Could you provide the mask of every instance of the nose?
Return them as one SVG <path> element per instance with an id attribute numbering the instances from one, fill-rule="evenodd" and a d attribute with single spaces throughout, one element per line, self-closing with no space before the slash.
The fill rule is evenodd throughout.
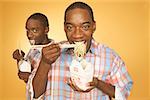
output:
<path id="1" fill-rule="evenodd" d="M 31 31 L 27 30 L 27 37 L 30 39 L 34 38 L 33 37 L 33 33 Z"/>
<path id="2" fill-rule="evenodd" d="M 83 33 L 81 29 L 79 28 L 81 27 L 76 27 L 75 29 L 74 38 L 78 39 L 82 39 L 83 37 Z"/>

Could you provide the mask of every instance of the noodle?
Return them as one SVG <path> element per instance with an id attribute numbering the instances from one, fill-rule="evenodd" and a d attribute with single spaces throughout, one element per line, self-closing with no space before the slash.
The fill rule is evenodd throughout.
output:
<path id="1" fill-rule="evenodd" d="M 82 42 L 75 42 L 75 46 L 76 45 L 74 49 L 74 53 L 76 57 L 78 57 L 83 58 L 86 52 L 86 45 Z"/>

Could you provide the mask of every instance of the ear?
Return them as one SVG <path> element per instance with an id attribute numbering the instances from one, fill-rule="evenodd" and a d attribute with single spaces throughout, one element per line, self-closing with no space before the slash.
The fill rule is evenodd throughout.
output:
<path id="1" fill-rule="evenodd" d="M 96 28 L 96 22 L 94 20 L 93 25 L 93 30 L 92 34 L 95 32 Z"/>
<path id="2" fill-rule="evenodd" d="M 65 24 L 64 23 L 64 28 L 65 34 L 67 32 L 66 29 Z"/>
<path id="3" fill-rule="evenodd" d="M 45 27 L 45 33 L 46 35 L 49 31 L 49 27 Z"/>

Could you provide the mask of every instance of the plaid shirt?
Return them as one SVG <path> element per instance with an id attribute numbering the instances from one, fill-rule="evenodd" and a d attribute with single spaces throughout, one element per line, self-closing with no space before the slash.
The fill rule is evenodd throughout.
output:
<path id="1" fill-rule="evenodd" d="M 99 44 L 92 39 L 91 47 L 85 56 L 85 60 L 93 65 L 94 65 L 94 77 L 97 77 L 98 79 L 110 84 L 118 88 L 114 88 L 119 90 L 124 99 L 122 100 L 125 100 L 130 93 L 131 88 L 133 83 L 129 74 L 123 61 L 122 60 L 113 50 L 106 46 L 101 44 Z M 89 92 L 85 93 L 74 91 L 67 83 L 67 82 L 70 78 L 69 66 L 70 66 L 74 55 L 72 51 L 73 50 L 66 49 L 62 49 L 62 52 L 60 56 L 56 61 L 56 62 L 52 64 L 52 70 L 49 71 L 47 85 L 46 92 L 42 95 L 44 95 L 44 100 L 109 100 L 109 96 L 104 93 L 100 90 L 96 88 L 93 89 Z M 31 87 L 32 89 L 32 80 L 36 72 L 37 66 L 32 72 L 32 73 L 29 78 L 29 80 L 27 86 L 27 90 L 28 92 Z M 38 58 L 34 61 L 37 61 L 36 67 L 40 60 L 40 57 L 36 57 Z"/>

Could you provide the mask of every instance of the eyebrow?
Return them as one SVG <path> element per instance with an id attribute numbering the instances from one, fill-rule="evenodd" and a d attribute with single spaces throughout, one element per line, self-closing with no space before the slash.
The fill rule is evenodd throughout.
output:
<path id="1" fill-rule="evenodd" d="M 81 24 L 91 24 L 89 21 L 88 22 L 84 22 Z"/>
<path id="2" fill-rule="evenodd" d="M 82 25 L 85 24 L 91 24 L 88 20 L 87 22 L 83 22 Z M 65 25 L 69 24 L 71 25 L 73 24 L 69 22 L 65 22 Z"/>
<path id="3" fill-rule="evenodd" d="M 66 25 L 67 24 L 72 24 L 68 22 L 63 23 Z"/>
<path id="4" fill-rule="evenodd" d="M 29 29 L 39 29 L 39 27 L 32 27 Z M 28 29 L 30 28 L 26 27 L 24 28 Z"/>

